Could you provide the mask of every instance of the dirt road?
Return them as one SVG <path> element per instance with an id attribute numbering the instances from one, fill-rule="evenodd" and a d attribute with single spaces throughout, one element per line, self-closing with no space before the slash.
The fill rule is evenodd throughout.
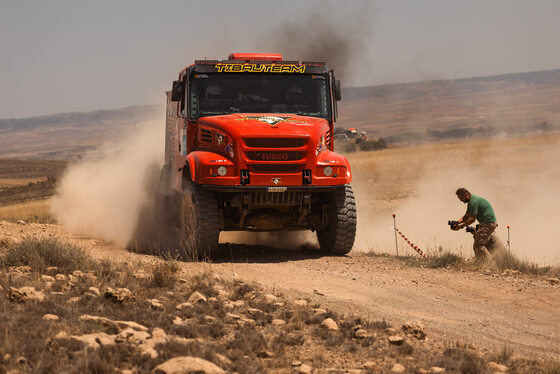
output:
<path id="1" fill-rule="evenodd" d="M 500 275 L 440 269 L 410 268 L 392 257 L 370 257 L 358 253 L 345 257 L 319 257 L 315 251 L 302 252 L 282 251 L 256 246 L 225 246 L 230 255 L 213 263 L 182 263 L 182 271 L 190 273 L 210 270 L 228 278 L 235 278 L 258 283 L 276 292 L 306 298 L 338 311 L 373 318 L 383 318 L 398 327 L 400 323 L 410 319 L 425 321 L 431 339 L 442 338 L 451 342 L 458 340 L 483 348 L 497 351 L 508 345 L 515 353 L 560 359 L 560 284 L 550 284 L 547 279 L 516 275 Z M 21 225 L 0 221 L 0 235 L 16 240 L 27 235 L 57 236 L 74 242 L 90 251 L 94 256 L 122 261 L 154 261 L 154 256 L 137 255 L 95 239 L 72 236 L 62 226 L 33 224 Z"/>

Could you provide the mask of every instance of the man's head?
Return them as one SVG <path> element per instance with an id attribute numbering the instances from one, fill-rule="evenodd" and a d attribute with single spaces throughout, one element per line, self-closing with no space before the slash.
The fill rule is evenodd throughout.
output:
<path id="1" fill-rule="evenodd" d="M 209 99 L 216 99 L 221 97 L 221 89 L 220 87 L 215 85 L 211 85 L 206 88 L 204 98 Z"/>
<path id="2" fill-rule="evenodd" d="M 467 203 L 470 201 L 471 195 L 471 194 L 467 189 L 463 188 L 459 188 L 456 192 L 458 199 L 465 203 Z"/>
<path id="3" fill-rule="evenodd" d="M 296 86 L 293 86 L 288 89 L 286 96 L 286 100 L 291 104 L 300 104 L 303 100 L 303 91 L 300 87 Z"/>

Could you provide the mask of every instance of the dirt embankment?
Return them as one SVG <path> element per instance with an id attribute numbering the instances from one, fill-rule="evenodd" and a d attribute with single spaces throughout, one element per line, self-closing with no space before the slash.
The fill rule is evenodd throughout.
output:
<path id="1" fill-rule="evenodd" d="M 295 252 L 252 246 L 228 245 L 230 257 L 217 260 L 213 263 L 181 263 L 182 271 L 190 274 L 211 269 L 227 279 L 239 279 L 256 282 L 271 290 L 309 299 L 342 313 L 358 315 L 368 318 L 384 318 L 396 324 L 409 320 L 420 320 L 426 324 L 430 338 L 445 341 L 461 340 L 484 349 L 496 351 L 509 346 L 515 353 L 533 357 L 547 357 L 560 360 L 560 284 L 546 278 L 520 275 L 495 274 L 409 267 L 402 261 L 389 257 L 372 257 L 359 253 L 344 257 L 321 257 L 314 251 Z M 132 260 L 153 260 L 153 257 L 133 254 L 123 249 L 95 239 L 73 236 L 60 226 L 40 224 L 16 224 L 1 221 L 0 232 L 10 240 L 19 240 L 26 236 L 55 236 L 82 246 L 96 257 L 119 261 Z"/>

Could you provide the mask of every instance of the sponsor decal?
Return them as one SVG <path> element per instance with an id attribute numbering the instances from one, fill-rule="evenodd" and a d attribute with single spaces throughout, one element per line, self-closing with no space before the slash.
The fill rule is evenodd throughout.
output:
<path id="1" fill-rule="evenodd" d="M 287 187 L 267 187 L 267 192 L 285 192 L 287 189 Z"/>
<path id="2" fill-rule="evenodd" d="M 219 73 L 225 72 L 226 73 L 240 73 L 244 72 L 261 73 L 305 73 L 306 65 L 295 65 L 267 64 L 244 64 L 234 63 L 230 64 L 226 63 L 219 63 L 215 65 L 215 67 Z"/>
<path id="3" fill-rule="evenodd" d="M 305 121 L 299 121 L 291 119 L 293 117 L 287 116 L 245 116 L 241 118 L 236 119 L 239 120 L 252 120 L 251 119 L 263 122 L 268 124 L 272 127 L 276 127 L 277 124 L 281 122 L 289 122 L 293 123 L 297 125 L 305 125 Z"/>
<path id="4" fill-rule="evenodd" d="M 281 179 L 279 178 L 272 178 L 271 181 L 273 184 L 278 185 L 281 181 Z"/>

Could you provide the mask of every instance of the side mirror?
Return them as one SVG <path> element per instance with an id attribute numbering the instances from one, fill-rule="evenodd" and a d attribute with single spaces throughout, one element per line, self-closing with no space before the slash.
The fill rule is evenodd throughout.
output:
<path id="1" fill-rule="evenodd" d="M 334 91 L 335 99 L 336 101 L 340 101 L 342 96 L 341 88 L 341 84 L 340 80 L 334 80 Z"/>
<path id="2" fill-rule="evenodd" d="M 184 87 L 181 81 L 175 80 L 177 81 L 173 81 L 172 91 L 171 96 L 171 101 L 176 102 L 182 101 L 181 100 L 183 95 L 183 89 Z"/>

